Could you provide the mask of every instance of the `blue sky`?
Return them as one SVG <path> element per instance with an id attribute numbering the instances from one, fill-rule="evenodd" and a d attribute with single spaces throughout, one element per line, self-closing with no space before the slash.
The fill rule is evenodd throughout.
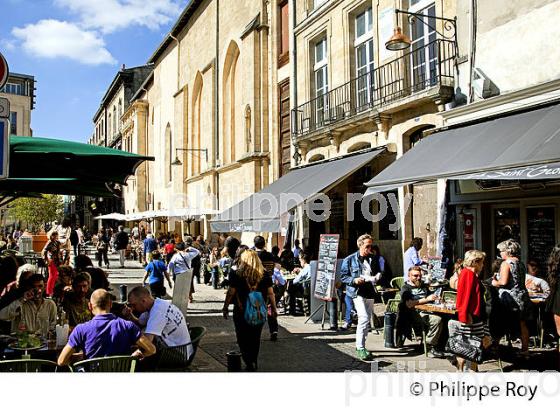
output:
<path id="1" fill-rule="evenodd" d="M 36 76 L 36 106 L 32 113 L 32 128 L 35 136 L 55 138 L 86 142 L 93 130 L 92 118 L 107 88 L 122 64 L 131 67 L 144 64 L 167 33 L 189 0 L 0 0 L 1 19 L 0 30 L 0 51 L 6 57 L 11 71 Z"/>

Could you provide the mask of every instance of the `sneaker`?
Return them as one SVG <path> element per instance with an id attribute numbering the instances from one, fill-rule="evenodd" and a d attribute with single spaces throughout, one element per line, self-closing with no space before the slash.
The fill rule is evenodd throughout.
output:
<path id="1" fill-rule="evenodd" d="M 278 333 L 276 332 L 272 332 L 274 333 L 271 333 L 270 337 L 270 341 L 277 341 L 278 337 Z"/>
<path id="2" fill-rule="evenodd" d="M 428 357 L 433 358 L 439 358 L 441 359 L 446 357 L 444 352 L 441 351 L 433 347 L 432 347 L 428 353 Z"/>
<path id="3" fill-rule="evenodd" d="M 369 361 L 373 360 L 373 358 L 371 354 L 367 349 L 363 348 L 359 349 L 356 349 L 356 352 L 358 359 L 365 361 Z"/>
<path id="4" fill-rule="evenodd" d="M 341 325 L 340 329 L 343 330 L 349 330 L 352 326 L 352 324 L 350 323 L 345 323 Z"/>

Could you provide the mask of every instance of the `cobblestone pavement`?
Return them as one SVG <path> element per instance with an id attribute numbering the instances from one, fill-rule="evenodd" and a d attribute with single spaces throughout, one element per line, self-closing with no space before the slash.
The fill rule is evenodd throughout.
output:
<path id="1" fill-rule="evenodd" d="M 370 332 L 366 347 L 377 357 L 374 363 L 366 363 L 355 358 L 355 331 L 339 331 L 321 330 L 321 325 L 310 322 L 305 324 L 306 317 L 297 317 L 280 314 L 279 319 L 279 336 L 276 342 L 269 341 L 270 334 L 266 325 L 263 331 L 259 361 L 259 370 L 267 372 L 342 372 L 347 370 L 378 371 L 452 371 L 456 370 L 447 359 L 425 358 L 420 342 L 407 342 L 404 349 L 398 350 L 384 348 L 382 329 Z M 205 326 L 208 332 L 202 341 L 192 367 L 193 371 L 218 372 L 227 370 L 226 352 L 238 350 L 232 319 L 224 320 L 221 313 L 225 293 L 223 289 L 215 290 L 205 284 L 195 284 L 194 302 L 188 306 L 187 320 L 191 326 Z M 109 269 L 112 288 L 117 296 L 119 284 L 126 284 L 129 290 L 134 286 L 141 284 L 144 271 L 139 263 L 134 261 L 127 261 L 124 269 Z M 535 355 L 532 368 L 542 370 L 551 366 L 551 350 L 532 349 Z M 480 366 L 480 371 L 499 371 L 498 361 L 489 361 Z M 530 366 L 514 366 L 506 359 L 503 364 L 505 370 L 524 371 Z M 117 255 L 110 255 L 111 266 L 118 266 Z M 382 315 L 383 306 L 376 306 L 377 315 Z M 167 291 L 172 295 L 172 290 Z"/>

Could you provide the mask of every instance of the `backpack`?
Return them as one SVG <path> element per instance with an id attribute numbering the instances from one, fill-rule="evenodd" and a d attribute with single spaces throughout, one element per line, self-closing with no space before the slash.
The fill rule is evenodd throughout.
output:
<path id="1" fill-rule="evenodd" d="M 266 322 L 267 318 L 267 305 L 261 293 L 255 289 L 250 289 L 245 305 L 244 314 L 244 318 L 247 323 L 252 326 L 257 326 L 262 325 Z"/>

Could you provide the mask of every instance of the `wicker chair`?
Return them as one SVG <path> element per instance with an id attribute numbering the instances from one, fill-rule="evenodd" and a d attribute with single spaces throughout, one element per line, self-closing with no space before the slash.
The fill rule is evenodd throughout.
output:
<path id="1" fill-rule="evenodd" d="M 57 363 L 50 361 L 46 360 L 32 359 L 22 359 L 18 360 L 14 360 L 0 361 L 0 372 L 32 373 L 41 372 L 56 372 L 60 369 Z"/>
<path id="2" fill-rule="evenodd" d="M 194 359 L 200 342 L 208 330 L 204 327 L 193 327 L 190 329 L 191 343 L 179 346 L 165 348 L 161 350 L 159 360 L 156 366 L 156 371 L 166 372 L 167 371 L 186 371 Z M 188 346 L 192 345 L 193 351 L 192 355 L 188 358 Z"/>
<path id="3" fill-rule="evenodd" d="M 79 372 L 109 372 L 134 373 L 136 365 L 136 358 L 129 356 L 112 356 L 108 357 L 90 359 L 78 362 L 72 366 L 74 371 Z"/>

